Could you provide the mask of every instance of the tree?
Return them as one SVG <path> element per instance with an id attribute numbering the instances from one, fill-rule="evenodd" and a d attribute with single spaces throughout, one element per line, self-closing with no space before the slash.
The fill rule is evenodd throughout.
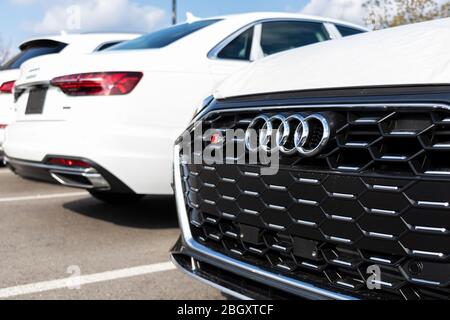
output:
<path id="1" fill-rule="evenodd" d="M 442 18 L 450 17 L 450 1 L 447 2 L 441 6 L 440 15 L 441 19 Z"/>
<path id="2" fill-rule="evenodd" d="M 366 24 L 372 27 L 376 30 L 385 28 L 398 26 L 413 23 L 426 21 L 442 17 L 450 17 L 450 0 L 445 3 L 441 6 L 434 0 L 367 0 L 363 5 L 367 12 L 365 19 Z"/>
<path id="3" fill-rule="evenodd" d="M 10 56 L 11 53 L 10 46 L 5 43 L 1 37 L 0 40 L 0 65 L 2 65 L 7 61 Z"/>

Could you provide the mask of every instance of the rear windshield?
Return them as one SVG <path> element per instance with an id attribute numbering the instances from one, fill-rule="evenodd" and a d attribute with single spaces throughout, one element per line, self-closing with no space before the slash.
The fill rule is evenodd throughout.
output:
<path id="1" fill-rule="evenodd" d="M 163 29 L 140 37 L 136 39 L 124 42 L 108 49 L 109 51 L 122 50 L 152 49 L 163 48 L 193 33 L 220 21 L 221 20 L 204 20 L 188 23 L 181 24 Z"/>
<path id="2" fill-rule="evenodd" d="M 67 44 L 55 41 L 47 40 L 38 40 L 25 44 L 21 49 L 22 51 L 15 56 L 4 64 L 1 68 L 1 70 L 19 69 L 23 63 L 33 58 L 48 54 L 55 54 L 61 52 L 67 45 Z"/>

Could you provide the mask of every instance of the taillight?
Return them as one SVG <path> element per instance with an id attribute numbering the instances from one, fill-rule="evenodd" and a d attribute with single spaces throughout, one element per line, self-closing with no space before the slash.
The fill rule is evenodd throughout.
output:
<path id="1" fill-rule="evenodd" d="M 65 167 L 76 168 L 91 168 L 92 166 L 88 163 L 81 160 L 65 158 L 49 158 L 47 161 L 48 164 Z"/>
<path id="2" fill-rule="evenodd" d="M 0 124 L 0 129 L 4 129 L 8 126 L 6 124 Z"/>
<path id="3" fill-rule="evenodd" d="M 4 82 L 0 87 L 0 93 L 5 94 L 12 94 L 14 88 L 15 82 L 15 81 Z"/>
<path id="4" fill-rule="evenodd" d="M 84 96 L 95 95 L 99 96 L 124 95 L 133 91 L 133 90 L 143 77 L 143 73 L 139 72 L 105 72 L 101 73 L 90 73 L 69 75 L 55 78 L 51 81 L 52 85 L 61 89 L 66 94 L 72 96 Z"/>

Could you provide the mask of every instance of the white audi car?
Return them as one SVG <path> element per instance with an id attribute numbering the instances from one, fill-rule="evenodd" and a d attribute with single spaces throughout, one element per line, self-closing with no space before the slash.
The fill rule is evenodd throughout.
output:
<path id="1" fill-rule="evenodd" d="M 7 127 L 5 146 L 6 160 L 12 170 L 21 176 L 61 183 L 67 186 L 88 189 L 94 197 L 107 202 L 120 202 L 138 199 L 143 195 L 172 195 L 171 148 L 176 137 L 193 115 L 193 108 L 225 77 L 247 66 L 251 62 L 282 51 L 368 31 L 361 27 L 339 21 L 286 13 L 251 13 L 198 20 L 173 26 L 115 46 L 103 52 L 76 57 L 68 56 L 57 59 L 41 57 L 23 65 L 15 90 L 17 115 L 16 122 Z"/>
<path id="2" fill-rule="evenodd" d="M 115 34 L 105 33 L 103 34 L 79 34 L 73 35 L 63 34 L 56 36 L 48 36 L 30 39 L 22 43 L 19 47 L 20 52 L 0 67 L 0 166 L 3 162 L 3 151 L 2 146 L 4 138 L 4 128 L 13 121 L 13 107 L 14 101 L 13 90 L 15 82 L 20 77 L 20 68 L 22 64 L 29 60 L 40 56 L 52 54 L 60 54 L 66 57 L 81 53 L 90 53 L 104 50 L 114 45 L 124 41 L 133 39 L 139 36 L 139 34 Z"/>

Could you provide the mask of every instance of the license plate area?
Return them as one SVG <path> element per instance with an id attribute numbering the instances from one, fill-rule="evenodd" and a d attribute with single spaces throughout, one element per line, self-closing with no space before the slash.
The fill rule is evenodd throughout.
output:
<path id="1" fill-rule="evenodd" d="M 44 106 L 47 93 L 48 89 L 48 87 L 36 87 L 32 89 L 31 88 L 29 95 L 26 109 L 25 114 L 28 115 L 38 115 L 43 113 Z"/>

